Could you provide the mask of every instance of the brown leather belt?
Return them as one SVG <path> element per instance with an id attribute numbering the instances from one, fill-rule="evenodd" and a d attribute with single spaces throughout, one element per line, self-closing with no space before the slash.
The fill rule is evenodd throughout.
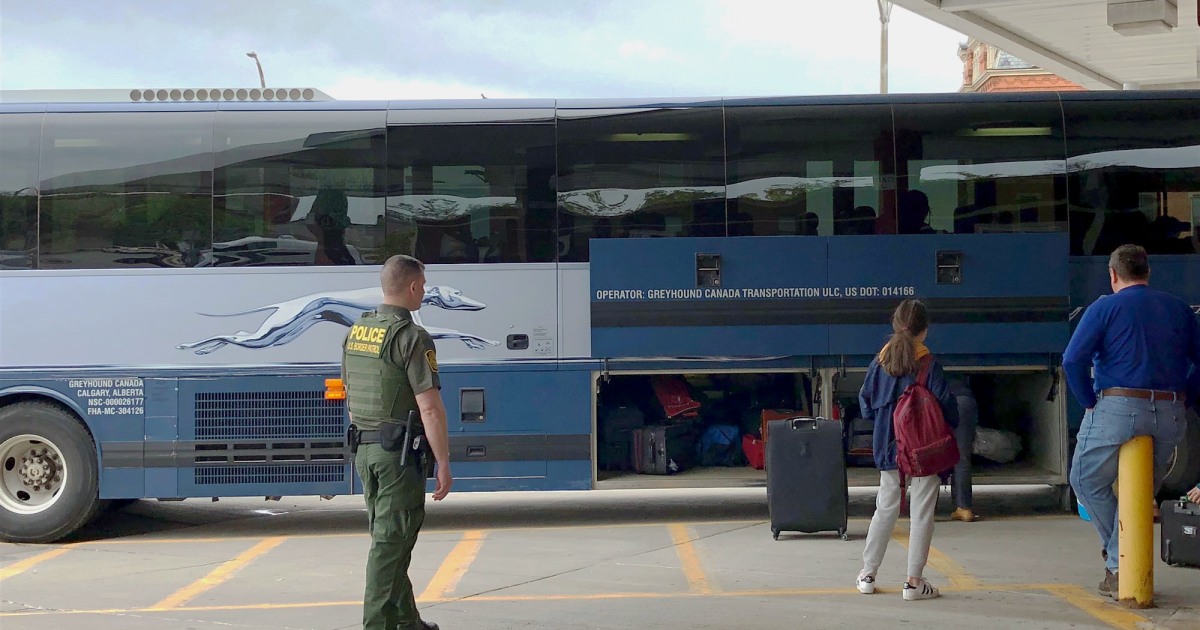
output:
<path id="1" fill-rule="evenodd" d="M 1186 394 L 1168 391 L 1115 387 L 1102 390 L 1100 395 L 1107 396 L 1130 397 L 1149 400 L 1164 400 L 1176 402 L 1186 402 Z"/>

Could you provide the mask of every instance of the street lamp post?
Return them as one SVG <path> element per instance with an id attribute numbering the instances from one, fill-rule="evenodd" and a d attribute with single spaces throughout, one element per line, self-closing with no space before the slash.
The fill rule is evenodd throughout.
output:
<path id="1" fill-rule="evenodd" d="M 260 79 L 260 87 L 266 89 L 265 79 L 262 67 L 259 59 L 255 51 L 251 51 L 245 54 L 251 58 L 255 61 L 258 72 Z"/>
<path id="2" fill-rule="evenodd" d="M 892 6 L 892 2 L 885 0 L 877 0 L 881 25 L 880 80 L 880 93 L 885 95 L 888 91 L 888 28 Z"/>

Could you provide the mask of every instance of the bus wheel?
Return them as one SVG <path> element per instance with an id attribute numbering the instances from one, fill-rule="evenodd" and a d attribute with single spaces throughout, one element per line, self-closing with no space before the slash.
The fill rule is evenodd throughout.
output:
<path id="1" fill-rule="evenodd" d="M 98 470 L 94 445 L 90 435 L 76 418 L 57 405 L 43 402 L 23 402 L 0 408 L 0 539 L 11 542 L 43 543 L 57 540 L 70 534 L 90 520 L 102 506 L 98 498 Z"/>
<path id="2" fill-rule="evenodd" d="M 1188 411 L 1185 417 L 1184 434 L 1169 462 L 1167 472 L 1164 477 L 1160 497 L 1164 499 L 1176 499 L 1200 482 L 1200 419 L 1194 411 Z"/>

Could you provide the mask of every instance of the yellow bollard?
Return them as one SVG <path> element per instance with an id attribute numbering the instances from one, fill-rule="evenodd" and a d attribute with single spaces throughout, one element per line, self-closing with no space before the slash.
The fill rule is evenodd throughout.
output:
<path id="1" fill-rule="evenodd" d="M 1154 604 L 1153 516 L 1150 507 L 1153 503 L 1153 442 L 1151 436 L 1138 436 L 1122 445 L 1119 454 L 1118 494 L 1119 516 L 1119 545 L 1118 600 L 1125 605 L 1136 608 L 1151 608 Z"/>

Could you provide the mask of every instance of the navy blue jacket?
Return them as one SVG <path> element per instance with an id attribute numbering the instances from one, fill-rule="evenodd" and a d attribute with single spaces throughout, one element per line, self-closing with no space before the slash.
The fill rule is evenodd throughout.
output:
<path id="1" fill-rule="evenodd" d="M 862 418 L 873 422 L 873 448 L 876 467 L 882 471 L 897 470 L 896 449 L 892 418 L 898 399 L 916 378 L 916 373 L 895 378 L 882 369 L 876 357 L 869 366 L 866 378 L 859 395 Z M 952 427 L 957 427 L 958 421 L 957 402 L 939 362 L 934 358 L 928 378 L 928 387 L 940 402 L 945 420 Z"/>

